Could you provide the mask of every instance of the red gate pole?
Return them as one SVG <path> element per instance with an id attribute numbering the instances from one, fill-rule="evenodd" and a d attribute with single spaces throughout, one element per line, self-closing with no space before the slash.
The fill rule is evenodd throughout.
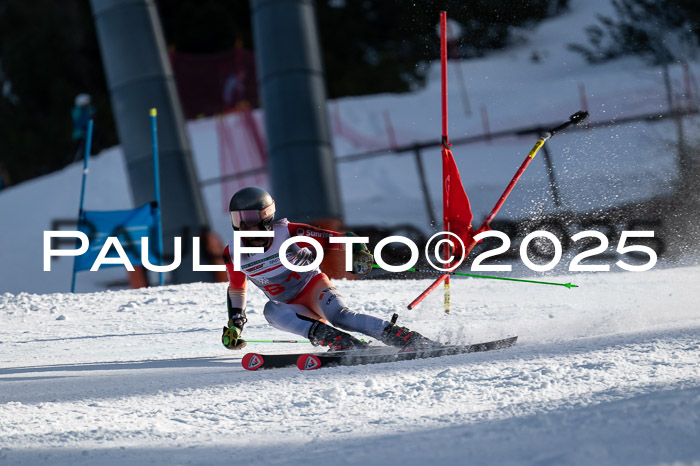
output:
<path id="1" fill-rule="evenodd" d="M 446 157 L 446 152 L 450 146 L 448 136 L 448 115 L 447 92 L 447 36 L 446 11 L 440 12 L 440 47 L 441 69 L 441 102 L 442 124 L 442 157 Z M 443 274 L 436 279 L 424 292 L 408 305 L 408 309 L 413 309 L 433 291 L 439 284 L 444 282 L 445 298 L 444 304 L 446 313 L 450 313 L 450 276 L 447 274 Z M 446 173 L 444 171 L 445 164 L 443 163 L 442 185 L 443 193 L 443 231 L 449 231 L 449 220 L 446 215 L 448 211 L 449 199 L 445 192 L 445 185 L 444 181 Z M 445 255 L 445 259 L 449 258 L 450 251 L 446 248 Z"/>
<path id="2" fill-rule="evenodd" d="M 441 56 L 441 89 L 442 111 L 442 157 L 446 157 L 448 149 L 450 145 L 448 137 L 448 102 L 447 95 L 448 91 L 447 84 L 447 34 L 446 11 L 440 13 L 440 38 Z M 449 193 L 445 193 L 445 181 L 446 175 L 443 162 L 443 230 L 450 231 L 450 223 L 447 214 L 450 200 Z M 445 313 L 449 314 L 451 306 L 450 281 L 450 275 L 442 275 L 444 283 L 444 309 Z M 445 259 L 448 260 L 450 255 L 450 249 L 445 246 Z"/>

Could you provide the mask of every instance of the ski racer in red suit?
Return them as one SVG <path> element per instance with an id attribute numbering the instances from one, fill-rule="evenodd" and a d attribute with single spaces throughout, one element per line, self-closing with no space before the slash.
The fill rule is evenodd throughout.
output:
<path id="1" fill-rule="evenodd" d="M 273 327 L 307 338 L 316 346 L 327 346 L 332 350 L 362 348 L 368 344 L 339 329 L 365 334 L 389 345 L 405 348 L 433 346 L 438 344 L 415 332 L 375 317 L 350 311 L 342 295 L 318 268 L 305 272 L 297 272 L 286 268 L 279 260 L 280 245 L 292 236 L 307 236 L 319 242 L 324 249 L 344 249 L 342 245 L 329 242 L 330 237 L 355 236 L 317 228 L 305 224 L 291 223 L 284 219 L 274 221 L 275 205 L 271 196 L 262 188 L 248 187 L 237 191 L 231 199 L 229 209 L 234 230 L 247 231 L 273 231 L 273 238 L 242 238 L 237 244 L 229 243 L 223 252 L 229 280 L 227 297 L 228 323 L 223 329 L 222 342 L 228 349 L 238 350 L 246 345 L 242 333 L 246 320 L 246 288 L 248 280 L 262 290 L 269 299 L 264 308 L 264 316 Z M 295 266 L 309 265 L 315 260 L 314 248 L 302 243 L 293 243 L 287 250 L 286 259 Z M 353 247 L 353 274 L 367 274 L 371 269 L 373 257 L 363 244 L 355 243 Z M 240 251 L 240 271 L 234 270 L 234 247 L 263 247 L 265 252 L 249 254 Z"/>

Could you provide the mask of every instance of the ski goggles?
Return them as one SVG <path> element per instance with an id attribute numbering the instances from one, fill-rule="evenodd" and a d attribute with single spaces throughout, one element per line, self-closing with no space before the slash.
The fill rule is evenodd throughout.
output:
<path id="1" fill-rule="evenodd" d="M 265 220 L 274 216 L 275 210 L 274 201 L 271 205 L 261 210 L 248 210 L 234 211 L 230 212 L 233 228 L 240 229 L 242 225 L 244 227 L 249 228 L 256 225 Z"/>

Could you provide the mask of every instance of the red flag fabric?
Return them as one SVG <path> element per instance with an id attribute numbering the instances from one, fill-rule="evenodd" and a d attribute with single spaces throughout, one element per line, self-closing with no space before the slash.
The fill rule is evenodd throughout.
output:
<path id="1" fill-rule="evenodd" d="M 445 230 L 454 233 L 460 237 L 464 243 L 468 253 L 473 246 L 472 239 L 474 232 L 471 225 L 473 216 L 468 198 L 463 186 L 459 172 L 452 154 L 451 150 L 443 147 L 442 151 L 443 169 L 443 218 Z M 457 244 L 457 248 L 453 253 L 457 259 L 461 257 L 462 251 L 461 246 Z"/>

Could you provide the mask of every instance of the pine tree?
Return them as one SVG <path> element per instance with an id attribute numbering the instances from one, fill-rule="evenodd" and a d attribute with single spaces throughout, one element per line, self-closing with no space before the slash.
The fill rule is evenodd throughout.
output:
<path id="1" fill-rule="evenodd" d="M 700 41 L 700 2 L 689 0 L 612 0 L 615 13 L 615 17 L 598 16 L 598 24 L 586 27 L 589 45 L 571 44 L 570 49 L 580 53 L 591 63 L 598 63 L 624 56 L 640 56 L 652 65 L 662 65 L 696 58 Z"/>

